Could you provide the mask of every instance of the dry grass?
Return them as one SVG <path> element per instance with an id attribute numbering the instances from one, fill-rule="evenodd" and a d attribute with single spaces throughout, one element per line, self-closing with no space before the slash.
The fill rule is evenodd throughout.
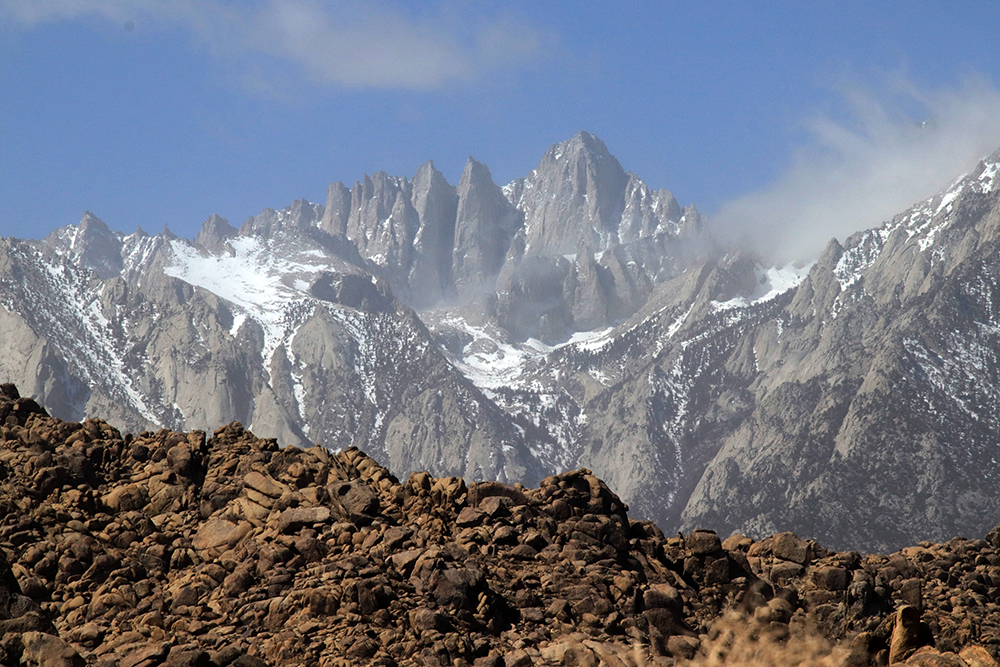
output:
<path id="1" fill-rule="evenodd" d="M 689 659 L 674 657 L 673 664 L 677 667 L 842 667 L 849 652 L 847 645 L 833 643 L 808 624 L 798 626 L 790 633 L 785 625 L 772 628 L 736 612 L 727 612 L 712 627 L 694 656 Z M 575 665 L 579 667 L 652 667 L 671 663 L 671 659 L 649 655 L 649 646 L 594 641 L 582 634 L 574 633 L 554 642 L 540 653 L 546 664 Z"/>
<path id="2" fill-rule="evenodd" d="M 710 640 L 703 645 L 693 659 L 686 661 L 677 660 L 677 666 L 696 667 L 718 667 L 727 666 L 754 667 L 841 667 L 844 663 L 848 650 L 846 646 L 834 644 L 824 637 L 817 631 L 807 627 L 796 631 L 786 638 L 779 632 L 761 632 L 746 617 L 730 612 L 716 623 L 709 634 Z"/>

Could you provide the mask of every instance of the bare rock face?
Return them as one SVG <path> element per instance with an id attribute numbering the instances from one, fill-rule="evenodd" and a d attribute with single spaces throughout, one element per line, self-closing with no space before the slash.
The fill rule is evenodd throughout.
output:
<path id="1" fill-rule="evenodd" d="M 199 232 L 194 241 L 195 245 L 201 247 L 210 252 L 220 252 L 225 248 L 225 244 L 227 240 L 237 236 L 240 231 L 230 225 L 227 220 L 214 213 L 203 223 Z"/>
<path id="2" fill-rule="evenodd" d="M 265 236 L 274 235 L 285 229 L 305 229 L 316 226 L 324 214 L 324 208 L 320 205 L 311 203 L 305 200 L 297 200 L 287 209 L 280 211 L 268 208 L 260 214 L 249 218 L 240 226 L 240 234 L 246 236 L 250 235 Z"/>
<path id="3" fill-rule="evenodd" d="M 874 230 L 856 235 L 843 244 L 832 242 L 788 304 L 745 337 L 755 360 L 750 374 L 753 407 L 712 459 L 687 505 L 684 524 L 695 525 L 708 521 L 747 533 L 769 532 L 780 524 L 838 546 L 857 538 L 867 548 L 887 550 L 916 538 L 935 539 L 981 531 L 998 506 L 989 488 L 999 473 L 988 443 L 995 441 L 993 388 L 999 379 L 989 359 L 997 345 L 991 323 L 998 294 L 992 286 L 1000 247 L 996 244 L 1000 195 L 988 160 L 947 192 L 920 204 Z M 740 508 L 723 500 L 734 492 L 754 492 L 755 502 Z M 777 466 L 788 471 L 779 477 L 765 471 Z M 725 365 L 742 375 L 733 357 Z"/>
<path id="4" fill-rule="evenodd" d="M 370 275 L 340 274 L 328 272 L 320 275 L 309 289 L 310 295 L 328 302 L 347 306 L 354 309 L 369 313 L 387 313 L 394 311 L 394 297 L 385 282 L 374 280 Z"/>
<path id="5" fill-rule="evenodd" d="M 459 292 L 474 292 L 484 287 L 489 288 L 502 267 L 512 239 L 522 223 L 522 216 L 507 200 L 498 186 L 494 184 L 488 168 L 470 157 L 466 164 L 459 186 L 452 275 Z"/>
<path id="6" fill-rule="evenodd" d="M 624 206 L 624 195 L 629 179 L 619 163 L 608 151 L 604 143 L 589 133 L 581 132 L 570 140 L 551 147 L 532 174 L 525 181 L 518 207 L 525 211 L 526 241 L 526 255 L 574 253 L 582 242 L 597 248 L 605 248 L 618 241 L 618 231 Z"/>
<path id="7" fill-rule="evenodd" d="M 787 532 L 757 541 L 737 534 L 723 541 L 710 529 L 667 538 L 654 523 L 630 519 L 625 505 L 609 486 L 585 468 L 549 476 L 535 488 L 414 473 L 404 482 L 354 447 L 335 454 L 321 448 L 280 447 L 273 439 L 260 439 L 236 422 L 207 433 L 162 431 L 123 435 L 101 419 L 61 422 L 7 383 L 0 393 L 0 663 L 47 666 L 118 665 L 233 667 L 350 662 L 384 665 L 606 664 L 664 666 L 725 650 L 780 651 L 783 645 L 849 643 L 847 664 L 860 667 L 892 663 L 978 667 L 996 664 L 1000 617 L 992 602 L 1000 593 L 991 571 L 1000 561 L 998 528 L 984 539 L 926 543 L 885 556 L 830 551 Z"/>
<path id="8" fill-rule="evenodd" d="M 591 248 L 585 248 L 573 265 L 569 274 L 563 282 L 563 300 L 569 305 L 574 330 L 594 330 L 607 323 L 612 309 L 609 303 L 608 277 L 597 262 Z"/>
<path id="9" fill-rule="evenodd" d="M 412 203 L 420 221 L 418 229 L 413 241 L 414 246 L 413 259 L 407 278 L 407 287 L 416 305 L 435 305 L 452 293 L 452 254 L 455 242 L 455 231 L 459 196 L 454 187 L 447 183 L 442 174 L 435 169 L 432 162 L 428 162 L 419 169 L 413 180 Z"/>
<path id="10" fill-rule="evenodd" d="M 415 308 L 430 308 L 444 304 L 475 302 L 495 315 L 500 326 L 512 326 L 517 338 L 524 332 L 548 331 L 549 338 L 630 316 L 647 300 L 652 286 L 685 270 L 693 258 L 683 248 L 685 241 L 704 237 L 696 211 L 683 211 L 667 190 L 652 191 L 636 176 L 625 172 L 599 139 L 582 132 L 571 140 L 552 147 L 530 176 L 499 189 L 486 166 L 470 158 L 456 189 L 429 162 L 421 167 L 411 181 L 380 173 L 356 183 L 349 196 L 341 183 L 329 186 L 326 209 L 316 228 L 333 237 L 348 239 L 368 268 L 389 278 L 395 293 Z M 559 268 L 560 280 L 570 279 L 556 305 L 533 303 L 531 283 L 541 264 L 558 265 L 561 257 L 571 264 Z M 588 298 L 613 299 L 614 308 L 591 307 Z M 576 256 L 593 257 L 592 266 L 575 267 Z M 269 234 L 274 230 L 260 224 L 243 232 Z M 502 304 L 490 306 L 494 291 Z M 567 313 L 577 309 L 579 321 Z M 597 272 L 593 262 L 599 262 L 604 268 Z"/>
<path id="11" fill-rule="evenodd" d="M 91 270 L 102 279 L 108 279 L 122 272 L 122 244 L 121 235 L 110 230 L 104 222 L 87 210 L 83 216 L 79 225 L 75 227 L 64 227 L 50 234 L 43 242 L 44 247 L 58 255 L 67 257 L 73 263 Z"/>
<path id="12" fill-rule="evenodd" d="M 523 214 L 524 222 L 511 244 L 497 284 L 497 320 L 517 337 L 534 336 L 550 342 L 566 337 L 568 332 L 602 327 L 630 316 L 645 304 L 656 284 L 669 280 L 704 258 L 700 218 L 695 210 L 682 211 L 673 195 L 664 189 L 653 193 L 635 174 L 626 173 L 601 140 L 583 131 L 570 140 L 551 147 L 531 174 L 508 185 L 504 192 Z M 548 282 L 562 282 L 562 294 L 557 297 L 546 293 L 542 299 L 531 285 L 541 273 Z"/>
<path id="13" fill-rule="evenodd" d="M 634 174 L 625 172 L 601 140 L 586 132 L 580 132 L 570 140 L 551 147 L 531 175 L 511 186 L 511 195 L 525 215 L 526 255 L 564 254 L 573 253 L 585 245 L 599 251 L 661 234 L 676 235 L 682 230 L 681 221 L 683 214 L 674 196 L 666 190 L 652 191 Z"/>
<path id="14" fill-rule="evenodd" d="M 408 269 L 412 259 L 413 240 L 419 225 L 419 218 L 411 202 L 412 187 L 407 179 L 391 177 L 383 171 L 354 184 L 352 191 L 351 211 L 346 230 L 347 237 L 356 244 L 361 256 L 380 266 L 400 271 Z"/>
<path id="15" fill-rule="evenodd" d="M 678 223 L 683 216 L 680 206 L 673 194 L 662 188 L 654 192 L 634 174 L 629 171 L 624 196 L 624 204 L 619 231 L 619 239 L 623 244 L 664 233 L 676 233 Z"/>
<path id="16" fill-rule="evenodd" d="M 341 181 L 332 184 L 328 187 L 326 203 L 319 228 L 331 236 L 342 236 L 346 235 L 352 204 L 352 194 Z"/>
<path id="17" fill-rule="evenodd" d="M 497 285 L 498 293 L 496 305 L 497 321 L 517 339 L 536 338 L 545 342 L 565 340 L 573 329 L 573 321 L 566 300 L 566 283 L 577 277 L 573 274 L 570 262 L 564 256 L 550 257 L 536 257 L 522 259 L 515 270 L 502 275 Z M 592 284 L 583 288 L 597 291 Z M 571 295 L 576 298 L 577 292 L 573 291 Z"/>

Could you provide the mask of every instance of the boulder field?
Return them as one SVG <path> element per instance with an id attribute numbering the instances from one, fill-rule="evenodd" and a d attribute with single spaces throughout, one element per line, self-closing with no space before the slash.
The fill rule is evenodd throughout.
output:
<path id="1" fill-rule="evenodd" d="M 828 641 L 832 659 L 851 667 L 888 664 L 995 667 L 1000 644 L 1000 529 L 984 538 L 921 543 L 886 556 L 830 551 L 788 532 L 757 540 L 736 534 L 723 539 L 709 529 L 667 537 L 651 522 L 632 520 L 615 492 L 586 469 L 545 478 L 537 489 L 413 473 L 404 483 L 359 450 L 300 449 L 257 437 L 235 422 L 208 434 L 162 431 L 123 435 L 104 421 L 62 422 L 8 383 L 0 391 L 0 665 L 143 667 L 406 665 L 526 666 L 531 665 L 668 665 L 724 659 L 729 641 L 719 621 L 734 618 L 748 641 L 779 645 L 806 636 Z"/>

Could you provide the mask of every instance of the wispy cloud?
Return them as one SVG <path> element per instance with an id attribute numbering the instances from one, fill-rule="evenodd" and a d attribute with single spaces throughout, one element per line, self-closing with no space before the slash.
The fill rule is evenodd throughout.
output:
<path id="1" fill-rule="evenodd" d="M 770 186 L 725 204 L 714 217 L 724 236 L 772 254 L 777 261 L 800 259 L 817 255 L 832 236 L 842 240 L 853 232 L 878 225 L 913 204 L 940 191 L 1000 145 L 1000 91 L 983 78 L 969 77 L 952 89 L 921 90 L 903 76 L 893 76 L 876 91 L 858 83 L 844 83 L 840 89 L 848 111 L 842 119 L 820 114 L 806 122 L 809 140 L 797 150 L 788 169 Z"/>
<path id="2" fill-rule="evenodd" d="M 506 14 L 475 15 L 454 3 L 425 3 L 417 10 L 403 3 L 382 1 L 269 0 L 258 2 L 236 2 L 227 0 L 0 0 L 0 17 L 5 15 L 21 26 L 94 17 L 120 23 L 163 25 L 169 23 L 186 25 L 211 53 L 245 66 L 247 73 L 260 71 L 253 59 L 266 56 L 292 65 L 317 83 L 358 88 L 436 89 L 454 82 L 477 80 L 501 68 L 526 66 L 543 55 L 554 37 L 525 20 Z"/>
<path id="3" fill-rule="evenodd" d="M 196 7 L 190 0 L 179 0 L 172 2 L 161 0 L 0 0 L 0 12 L 26 28 L 42 23 L 64 21 L 94 16 L 120 22 L 153 17 L 160 19 L 168 17 L 181 18 Z"/>

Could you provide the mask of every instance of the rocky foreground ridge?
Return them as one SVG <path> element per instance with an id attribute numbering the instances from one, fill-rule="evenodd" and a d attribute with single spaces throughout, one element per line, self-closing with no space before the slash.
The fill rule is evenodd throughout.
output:
<path id="1" fill-rule="evenodd" d="M 207 438 L 203 431 L 122 434 L 101 420 L 61 422 L 9 384 L 0 390 L 0 665 L 153 667 L 295 665 L 668 665 L 701 658 L 712 649 L 718 620 L 726 610 L 744 614 L 750 636 L 773 640 L 816 634 L 841 642 L 843 664 L 995 665 L 1000 643 L 1000 529 L 981 539 L 956 538 L 944 544 L 921 543 L 888 556 L 831 551 L 786 532 L 758 541 L 701 530 L 668 538 L 651 522 L 631 520 L 617 495 L 586 469 L 550 476 L 536 489 L 413 473 L 404 484 L 359 450 L 280 448 L 274 439 L 259 439 L 234 421 Z"/>

